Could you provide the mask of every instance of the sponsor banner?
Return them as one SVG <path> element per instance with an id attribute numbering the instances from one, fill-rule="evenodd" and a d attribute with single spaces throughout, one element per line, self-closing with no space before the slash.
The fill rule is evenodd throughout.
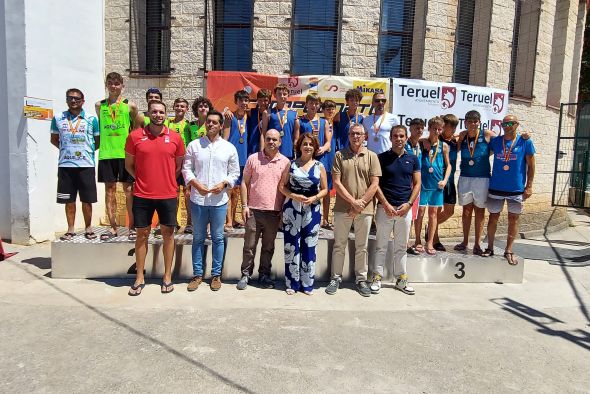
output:
<path id="1" fill-rule="evenodd" d="M 423 119 L 426 124 L 429 118 L 451 113 L 459 118 L 458 132 L 465 129 L 464 118 L 467 111 L 476 110 L 481 114 L 482 128 L 492 130 L 498 134 L 502 132 L 501 123 L 508 110 L 508 91 L 499 89 L 467 85 L 407 79 L 400 79 L 394 78 L 392 86 L 392 113 L 397 116 L 399 123 L 408 126 L 412 119 L 418 117 Z"/>
<path id="2" fill-rule="evenodd" d="M 53 116 L 52 100 L 30 97 L 24 97 L 23 112 L 23 117 L 28 118 L 42 120 L 52 120 Z"/>
<path id="3" fill-rule="evenodd" d="M 283 83 L 289 87 L 289 107 L 297 110 L 302 115 L 306 96 L 311 93 L 316 93 L 324 101 L 328 99 L 335 101 L 339 110 L 345 107 L 345 92 L 350 89 L 357 89 L 361 91 L 363 97 L 359 107 L 359 112 L 366 115 L 372 111 L 371 100 L 374 93 L 382 93 L 389 97 L 390 80 L 386 78 L 363 78 L 339 76 L 312 75 L 304 76 L 281 76 L 244 72 L 234 72 L 212 71 L 207 74 L 207 96 L 219 111 L 226 107 L 234 109 L 233 95 L 237 91 L 243 89 L 250 93 L 251 107 L 255 107 L 256 95 L 259 89 L 268 89 L 272 91 L 276 84 Z"/>

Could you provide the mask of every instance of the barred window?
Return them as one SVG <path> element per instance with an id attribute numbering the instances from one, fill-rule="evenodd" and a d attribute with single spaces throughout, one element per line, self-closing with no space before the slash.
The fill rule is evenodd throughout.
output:
<path id="1" fill-rule="evenodd" d="M 532 99 L 538 36 L 541 7 L 541 0 L 516 0 L 515 5 L 515 17 L 512 44 L 511 63 L 509 83 L 509 88 L 510 96 L 514 96 L 528 99 Z"/>
<path id="2" fill-rule="evenodd" d="M 171 26 L 171 9 L 170 0 L 130 0 L 130 47 L 129 56 L 131 73 L 161 75 L 171 73 L 170 55 Z"/>
<path id="3" fill-rule="evenodd" d="M 453 82 L 460 83 L 469 84 L 469 80 L 471 64 L 471 55 L 473 39 L 473 33 L 475 9 L 475 0 L 459 0 L 458 11 L 454 59 Z"/>
<path id="4" fill-rule="evenodd" d="M 416 5 L 416 0 L 383 0 L 381 4 L 381 15 L 378 50 L 377 75 L 380 77 L 410 77 L 412 64 L 412 52 L 414 32 L 414 21 Z"/>
<path id="5" fill-rule="evenodd" d="M 215 14 L 215 27 L 214 40 L 215 44 L 213 64 L 215 70 L 230 71 L 252 71 L 253 14 L 254 0 L 217 0 L 215 3 L 214 16 Z"/>
<path id="6" fill-rule="evenodd" d="M 341 0 L 326 0 L 320 3 L 312 0 L 293 0 L 292 30 L 291 73 L 299 75 L 310 74 L 336 74 L 339 70 L 339 39 L 341 4 Z"/>

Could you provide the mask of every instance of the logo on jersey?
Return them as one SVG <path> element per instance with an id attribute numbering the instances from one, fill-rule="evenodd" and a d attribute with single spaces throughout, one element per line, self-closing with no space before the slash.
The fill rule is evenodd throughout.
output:
<path id="1" fill-rule="evenodd" d="M 441 99 L 440 104 L 443 109 L 449 109 L 453 107 L 456 101 L 456 97 L 457 91 L 456 87 L 444 86 L 443 85 L 441 92 Z"/>
<path id="2" fill-rule="evenodd" d="M 504 102 L 505 94 L 503 93 L 494 93 L 493 96 L 493 113 L 496 114 L 501 113 L 504 108 Z"/>

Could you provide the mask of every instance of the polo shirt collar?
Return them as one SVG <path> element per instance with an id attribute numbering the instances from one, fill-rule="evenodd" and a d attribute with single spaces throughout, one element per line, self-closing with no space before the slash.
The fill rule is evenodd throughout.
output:
<path id="1" fill-rule="evenodd" d="M 80 110 L 82 111 L 76 116 L 72 115 L 69 110 L 66 110 L 67 117 L 70 119 L 76 119 L 77 117 L 84 118 L 85 118 L 85 114 L 84 110 Z"/>
<path id="2" fill-rule="evenodd" d="M 265 154 L 264 150 L 263 149 L 260 153 L 262 157 L 263 158 L 268 161 L 270 162 L 275 161 L 280 159 L 282 155 L 279 150 L 275 156 L 273 157 L 275 158 L 271 158 Z"/>
<path id="3" fill-rule="evenodd" d="M 360 155 L 364 155 L 367 153 L 368 149 L 366 146 L 361 146 L 357 154 Z M 354 156 L 355 154 L 350 147 L 349 145 L 347 148 L 346 148 L 351 156 Z"/>
<path id="4" fill-rule="evenodd" d="M 162 132 L 158 135 L 154 136 L 157 137 L 163 135 L 169 135 L 170 130 L 169 129 L 168 127 L 164 126 L 163 127 Z M 148 136 L 148 134 L 153 136 L 153 134 L 152 133 L 147 131 L 148 126 L 145 126 L 142 130 L 144 136 Z"/>

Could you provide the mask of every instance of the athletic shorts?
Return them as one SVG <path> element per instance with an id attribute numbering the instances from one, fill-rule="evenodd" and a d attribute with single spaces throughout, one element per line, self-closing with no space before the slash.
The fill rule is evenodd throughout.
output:
<path id="1" fill-rule="evenodd" d="M 455 180 L 451 178 L 447 183 L 444 188 L 443 191 L 443 200 L 444 204 L 446 204 L 455 205 L 457 201 L 457 196 L 456 187 L 454 181 Z"/>
<path id="2" fill-rule="evenodd" d="M 514 214 L 522 214 L 524 206 L 522 194 L 510 196 L 500 196 L 489 194 L 487 201 L 487 207 L 489 212 L 494 214 L 499 213 L 502 211 L 504 205 L 504 201 L 506 201 L 508 208 L 508 212 Z"/>
<path id="3" fill-rule="evenodd" d="M 464 206 L 472 203 L 479 208 L 486 208 L 488 196 L 489 178 L 479 177 L 466 177 L 460 176 L 458 183 L 458 197 L 459 205 Z"/>
<path id="4" fill-rule="evenodd" d="M 177 182 L 178 187 L 183 186 L 185 186 L 185 183 L 183 175 L 182 174 L 178 176 L 176 180 Z"/>
<path id="5" fill-rule="evenodd" d="M 422 189 L 420 193 L 420 201 L 419 205 L 421 206 L 438 207 L 442 207 L 444 202 L 443 201 L 443 189 L 430 190 L 426 190 Z"/>
<path id="6" fill-rule="evenodd" d="M 174 227 L 177 225 L 176 217 L 177 213 L 177 198 L 165 199 L 150 199 L 134 196 L 133 201 L 132 208 L 134 220 L 134 224 L 136 228 L 143 228 L 148 227 L 151 225 L 154 213 L 157 212 L 160 224 L 162 225 Z"/>
<path id="7" fill-rule="evenodd" d="M 95 167 L 58 167 L 57 203 L 62 204 L 76 202 L 78 192 L 82 203 L 97 203 L 97 191 L 95 177 Z"/>
<path id="8" fill-rule="evenodd" d="M 122 182 L 126 183 L 130 183 L 134 182 L 134 178 L 126 171 L 125 166 L 125 159 L 105 159 L 103 160 L 99 160 L 98 169 L 98 182 L 105 183 Z"/>

